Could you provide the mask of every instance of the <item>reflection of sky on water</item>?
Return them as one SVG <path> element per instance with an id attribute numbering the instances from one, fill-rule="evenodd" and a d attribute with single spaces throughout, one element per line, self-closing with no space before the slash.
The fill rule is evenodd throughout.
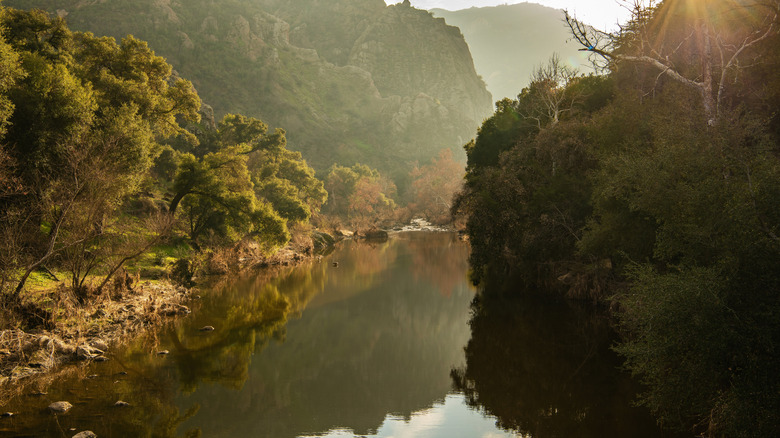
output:
<path id="1" fill-rule="evenodd" d="M 375 434 L 367 435 L 357 435 L 350 429 L 334 429 L 322 435 L 305 435 L 304 438 L 367 438 L 371 437 L 382 438 L 445 438 L 460 437 L 493 438 L 516 437 L 519 436 L 496 428 L 494 417 L 485 417 L 483 413 L 474 410 L 467 406 L 463 394 L 448 394 L 443 403 L 436 403 L 430 408 L 414 413 L 409 420 L 396 416 L 388 415 Z"/>

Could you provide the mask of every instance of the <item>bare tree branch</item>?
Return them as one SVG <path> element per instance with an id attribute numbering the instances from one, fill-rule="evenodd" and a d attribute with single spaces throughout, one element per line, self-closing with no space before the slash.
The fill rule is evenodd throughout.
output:
<path id="1" fill-rule="evenodd" d="M 663 33 L 655 35 L 647 24 L 657 19 L 653 1 L 632 0 L 623 2 L 624 7 L 631 10 L 632 16 L 629 22 L 621 26 L 617 35 L 590 28 L 566 12 L 565 19 L 574 40 L 584 47 L 580 51 L 587 51 L 596 55 L 608 65 L 615 62 L 629 62 L 647 65 L 659 70 L 660 74 L 697 91 L 700 96 L 708 124 L 713 125 L 720 119 L 725 92 L 731 72 L 747 66 L 740 66 L 740 58 L 750 48 L 778 33 L 778 17 L 780 13 L 780 0 L 772 0 L 741 7 L 764 13 L 765 17 L 757 28 L 743 37 L 733 36 L 730 41 L 716 28 L 717 24 L 706 17 L 700 17 L 694 22 L 689 23 L 692 30 L 678 41 L 669 41 Z M 697 35 L 701 44 L 698 61 L 690 60 L 690 65 L 698 64 L 698 73 L 688 73 L 675 66 L 673 59 Z M 720 58 L 716 61 L 712 55 L 716 49 Z M 592 59 L 596 67 L 603 66 L 598 60 Z M 733 34 L 732 28 L 723 31 Z M 667 50 L 666 46 L 673 46 L 673 50 Z"/>

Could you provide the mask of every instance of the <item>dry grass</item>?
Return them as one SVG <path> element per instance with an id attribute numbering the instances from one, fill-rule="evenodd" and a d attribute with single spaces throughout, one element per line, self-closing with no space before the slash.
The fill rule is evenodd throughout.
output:
<path id="1" fill-rule="evenodd" d="M 188 314 L 189 310 L 184 304 L 190 300 L 191 291 L 166 281 L 139 281 L 138 277 L 122 273 L 100 294 L 88 294 L 88 303 L 82 304 L 63 284 L 49 283 L 49 289 L 38 288 L 25 293 L 23 304 L 42 309 L 50 315 L 50 325 L 40 324 L 33 330 L 22 330 L 30 325 L 30 321 L 26 321 L 13 309 L 0 307 L 0 405 L 25 388 L 38 385 L 42 387 L 63 373 L 72 372 L 73 367 L 59 367 L 66 362 L 84 362 L 102 357 L 107 348 L 144 332 L 151 334 L 147 329 L 158 326 L 173 317 Z M 271 256 L 266 256 L 258 245 L 248 241 L 235 246 L 211 251 L 206 259 L 195 263 L 193 270 L 215 274 L 223 274 L 259 266 L 287 266 L 304 260 L 313 254 L 310 226 L 291 229 L 293 238 L 287 246 Z"/>
<path id="2" fill-rule="evenodd" d="M 130 289 L 119 290 L 115 288 L 92 298 L 88 306 L 79 305 L 76 299 L 64 287 L 42 294 L 33 295 L 35 299 L 47 306 L 53 318 L 53 325 L 45 329 L 40 328 L 26 331 L 20 329 L 20 324 L 6 324 L 0 332 L 0 395 L 9 392 L 9 387 L 20 386 L 28 377 L 54 371 L 59 365 L 67 362 L 93 360 L 102 356 L 107 348 L 147 328 L 159 325 L 171 317 L 189 313 L 189 309 L 183 304 L 189 300 L 190 291 L 182 287 L 164 283 L 143 282 Z M 3 309 L 4 316 L 14 315 L 7 309 Z M 0 406 L 4 402 L 0 396 Z"/>

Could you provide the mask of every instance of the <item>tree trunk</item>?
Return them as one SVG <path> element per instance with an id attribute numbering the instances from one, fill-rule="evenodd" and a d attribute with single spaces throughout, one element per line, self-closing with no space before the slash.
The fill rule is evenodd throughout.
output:
<path id="1" fill-rule="evenodd" d="M 168 211 L 170 215 L 176 214 L 175 213 L 179 204 L 183 198 L 185 196 L 190 192 L 188 191 L 181 191 L 183 192 L 176 193 L 171 202 L 169 205 Z"/>
<path id="2" fill-rule="evenodd" d="M 702 25 L 703 43 L 703 51 L 701 63 L 702 77 L 701 88 L 702 102 L 708 126 L 714 126 L 717 122 L 718 115 L 717 112 L 717 103 L 715 102 L 713 82 L 713 69 L 711 31 L 706 25 Z"/>

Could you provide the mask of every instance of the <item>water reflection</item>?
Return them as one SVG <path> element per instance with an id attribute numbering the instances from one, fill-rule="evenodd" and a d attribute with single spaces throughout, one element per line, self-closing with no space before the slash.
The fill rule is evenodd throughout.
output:
<path id="1" fill-rule="evenodd" d="M 431 408 L 416 412 L 409 418 L 388 415 L 375 434 L 361 435 L 361 438 L 451 438 L 455 437 L 482 438 L 502 438 L 516 437 L 514 433 L 498 430 L 495 425 L 495 418 L 485 416 L 480 412 L 470 408 L 462 394 L 449 394 L 442 403 L 435 403 Z M 354 431 L 347 429 L 335 429 L 321 435 L 311 435 L 303 438 L 333 438 L 342 437 L 355 438 Z"/>
<path id="2" fill-rule="evenodd" d="M 500 428 L 535 438 L 558 437 L 665 437 L 646 410 L 631 406 L 638 389 L 628 375 L 617 371 L 620 365 L 619 357 L 608 348 L 615 341 L 614 332 L 602 311 L 564 302 L 551 302 L 538 298 L 510 299 L 504 294 L 489 290 L 474 301 L 471 323 L 472 336 L 466 348 L 466 366 L 452 371 L 454 386 L 465 394 L 469 405 L 496 417 Z"/>
<path id="3" fill-rule="evenodd" d="M 456 284 L 441 283 L 441 271 L 448 269 L 449 258 L 430 258 L 426 262 L 430 270 L 414 269 L 420 263 L 419 248 L 435 246 L 433 254 L 454 251 L 465 261 L 467 248 L 450 235 L 416 234 L 373 245 L 350 243 L 332 255 L 325 268 L 327 273 L 321 292 L 311 300 L 301 318 L 287 323 L 285 343 L 270 343 L 252 361 L 246 383 L 238 395 L 220 386 L 201 387 L 196 393 L 180 396 L 179 406 L 201 405 L 201 413 L 184 423 L 184 427 L 198 426 L 206 436 L 249 436 L 292 437 L 343 428 L 365 435 L 378 430 L 388 413 L 410 419 L 414 412 L 428 408 L 437 400 L 443 400 L 450 388 L 449 369 L 463 362 L 462 349 L 468 339 L 468 304 L 474 294 L 466 282 L 465 269 L 449 274 L 460 280 Z"/>
<path id="4" fill-rule="evenodd" d="M 466 278 L 468 247 L 451 234 L 405 233 L 380 243 L 345 242 L 326 258 L 297 267 L 254 273 L 213 285 L 193 307 L 192 315 L 132 343 L 124 352 L 103 363 L 67 370 L 59 378 L 39 384 L 44 395 L 21 397 L 1 409 L 18 413 L 10 419 L 0 419 L 0 436 L 63 437 L 89 428 L 100 436 L 313 437 L 359 436 L 386 437 L 501 437 L 527 434 L 534 437 L 571 436 L 660 436 L 647 413 L 628 407 L 635 391 L 627 376 L 616 374 L 617 358 L 607 349 L 613 337 L 606 319 L 579 308 L 530 302 L 483 302 L 470 306 L 475 296 Z M 75 407 L 65 415 L 54 416 L 45 409 L 49 402 L 68 399 Z M 113 407 L 118 399 L 130 403 L 130 408 Z M 200 331 L 203 326 L 214 326 L 214 331 Z"/>

